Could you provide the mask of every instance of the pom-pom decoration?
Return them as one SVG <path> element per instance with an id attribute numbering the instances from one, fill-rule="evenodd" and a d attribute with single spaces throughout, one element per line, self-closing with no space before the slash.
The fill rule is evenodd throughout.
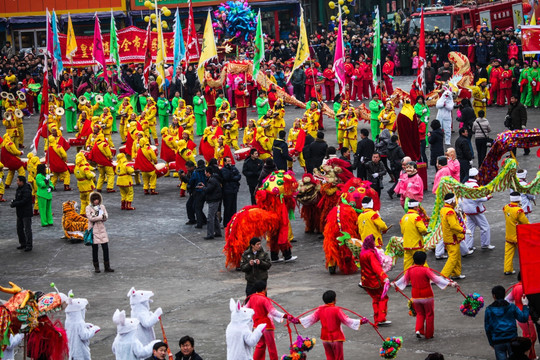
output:
<path id="1" fill-rule="evenodd" d="M 220 4 L 213 14 L 215 19 L 213 23 L 214 32 L 218 38 L 222 38 L 224 36 L 236 39 L 239 43 L 244 44 L 252 39 L 256 33 L 257 17 L 255 13 L 251 8 L 247 0 L 242 0 L 240 1 L 229 1 Z"/>
<path id="2" fill-rule="evenodd" d="M 314 346 L 316 342 L 315 338 L 303 337 L 299 335 L 296 341 L 291 345 L 290 350 L 290 355 L 283 355 L 280 360 L 302 360 L 307 359 L 307 354 Z"/>
<path id="3" fill-rule="evenodd" d="M 460 305 L 460 310 L 463 315 L 471 317 L 475 317 L 479 312 L 484 305 L 484 300 L 481 295 L 477 293 L 473 293 L 466 296 L 466 297 L 461 306 Z"/>
<path id="4" fill-rule="evenodd" d="M 398 352 L 401 347 L 403 342 L 402 337 L 389 337 L 384 340 L 384 341 L 382 346 L 380 350 L 380 356 L 386 359 L 392 359 L 396 358 Z"/>
<path id="5" fill-rule="evenodd" d="M 409 316 L 416 317 L 417 314 L 415 309 L 414 306 L 413 301 L 414 300 L 410 299 L 408 301 L 408 307 L 409 313 L 408 311 Z"/>

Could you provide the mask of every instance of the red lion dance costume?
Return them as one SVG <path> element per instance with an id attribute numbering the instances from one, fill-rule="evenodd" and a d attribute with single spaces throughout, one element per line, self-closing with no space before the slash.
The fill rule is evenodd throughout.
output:
<path id="1" fill-rule="evenodd" d="M 342 191 L 340 201 L 330 212 L 325 220 L 323 249 L 324 249 L 326 260 L 326 266 L 331 274 L 335 274 L 337 267 L 345 274 L 350 274 L 355 273 L 358 269 L 357 262 L 362 243 L 358 231 L 357 219 L 359 214 L 362 210 L 362 199 L 366 196 L 370 196 L 374 202 L 374 210 L 380 210 L 380 201 L 377 192 L 370 188 L 371 183 L 367 181 L 363 181 L 358 178 L 353 178 L 343 185 L 341 185 Z"/>
<path id="2" fill-rule="evenodd" d="M 261 237 L 266 236 L 272 259 L 276 259 L 280 250 L 286 258 L 291 251 L 292 232 L 288 216 L 294 214 L 295 200 L 298 184 L 292 172 L 276 171 L 269 175 L 256 193 L 256 201 L 257 205 L 245 207 L 235 214 L 225 229 L 225 245 L 223 250 L 226 255 L 226 267 L 231 268 L 239 267 L 242 254 L 249 245 L 249 240 L 254 237 Z"/>

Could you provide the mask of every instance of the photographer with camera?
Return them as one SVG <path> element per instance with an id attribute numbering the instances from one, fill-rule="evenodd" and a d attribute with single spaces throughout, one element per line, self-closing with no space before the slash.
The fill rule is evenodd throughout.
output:
<path id="1" fill-rule="evenodd" d="M 10 205 L 11 208 L 16 208 L 17 220 L 17 233 L 20 245 L 16 248 L 28 252 L 32 250 L 32 227 L 31 229 L 32 222 L 33 210 L 32 189 L 31 185 L 27 183 L 25 176 L 18 176 L 17 181 L 18 186 L 16 190 L 15 198 Z"/>

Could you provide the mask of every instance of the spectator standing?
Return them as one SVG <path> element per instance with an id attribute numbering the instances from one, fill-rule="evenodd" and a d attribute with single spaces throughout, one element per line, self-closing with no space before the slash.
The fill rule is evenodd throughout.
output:
<path id="1" fill-rule="evenodd" d="M 258 184 L 258 180 L 264 165 L 263 161 L 259 157 L 258 151 L 253 148 L 250 151 L 250 156 L 244 161 L 242 169 L 242 173 L 245 177 L 248 185 L 251 197 L 251 204 L 253 205 L 256 203 L 255 198 L 255 194 Z"/>
<path id="2" fill-rule="evenodd" d="M 93 235 L 92 254 L 93 264 L 95 269 L 95 273 L 100 273 L 99 261 L 98 256 L 99 245 L 101 245 L 105 269 L 104 272 L 115 272 L 110 266 L 108 243 L 109 241 L 107 232 L 104 223 L 108 218 L 108 214 L 106 209 L 102 202 L 102 198 L 101 194 L 97 192 L 92 192 L 89 199 L 90 204 L 86 208 L 86 216 L 88 220 L 88 230 L 92 229 Z"/>
<path id="3" fill-rule="evenodd" d="M 375 150 L 375 144 L 373 140 L 369 139 L 369 131 L 366 129 L 360 129 L 360 136 L 361 140 L 358 142 L 356 151 L 355 156 L 355 163 L 353 167 L 356 167 L 357 171 L 357 177 L 366 180 L 366 170 L 364 165 L 372 156 Z"/>
<path id="4" fill-rule="evenodd" d="M 225 228 L 232 217 L 237 211 L 237 197 L 240 185 L 241 174 L 238 170 L 232 163 L 232 159 L 229 157 L 224 157 L 224 165 L 221 170 L 221 174 L 223 179 L 223 204 L 224 208 L 223 219 L 223 224 Z"/>
<path id="5" fill-rule="evenodd" d="M 301 67 L 296 69 L 293 73 L 291 77 L 291 83 L 293 86 L 293 90 L 295 98 L 301 101 L 303 100 L 305 95 L 304 92 L 304 87 L 306 79 L 306 75 L 304 69 Z"/>
<path id="6" fill-rule="evenodd" d="M 15 198 L 10 205 L 12 208 L 16 208 L 17 222 L 17 233 L 19 241 L 19 245 L 17 249 L 27 252 L 31 251 L 33 246 L 32 227 L 33 206 L 32 195 L 32 187 L 27 182 L 25 176 L 18 176 L 17 181 L 18 186 L 15 194 Z"/>
<path id="7" fill-rule="evenodd" d="M 471 149 L 471 153 L 474 158 L 474 153 L 471 140 L 472 138 L 472 129 L 476 116 L 469 99 L 462 99 L 460 106 L 460 111 L 461 115 L 457 120 L 462 123 L 461 127 L 466 129 L 468 133 L 467 138 Z"/>
<path id="8" fill-rule="evenodd" d="M 488 143 L 488 135 L 491 131 L 490 122 L 485 118 L 485 114 L 484 110 L 479 110 L 478 114 L 478 118 L 474 121 L 472 129 L 473 133 L 474 132 L 476 148 L 477 149 L 478 165 L 480 167 L 487 153 Z"/>
<path id="9" fill-rule="evenodd" d="M 381 160 L 380 154 L 376 152 L 372 155 L 372 159 L 365 164 L 366 171 L 367 175 L 367 180 L 371 182 L 371 188 L 375 190 L 380 195 L 381 191 L 383 188 L 383 177 L 386 173 L 385 167 Z"/>
<path id="10" fill-rule="evenodd" d="M 208 205 L 208 213 L 207 236 L 203 238 L 206 240 L 211 240 L 215 237 L 221 237 L 221 228 L 218 213 L 223 196 L 222 185 L 213 167 L 208 166 L 205 170 L 205 174 L 208 180 L 206 184 L 203 187 L 205 196 L 205 200 Z"/>
<path id="11" fill-rule="evenodd" d="M 388 146 L 388 156 L 389 166 L 392 172 L 395 181 L 392 187 L 387 192 L 390 198 L 393 200 L 394 190 L 399 181 L 400 177 L 401 170 L 404 169 L 404 165 L 403 161 L 405 154 L 401 148 L 398 144 L 398 139 L 399 139 L 397 135 L 393 135 L 391 138 L 391 142 Z"/>
<path id="12" fill-rule="evenodd" d="M 320 131 L 317 133 L 317 137 L 314 142 L 311 143 L 308 148 L 308 153 L 309 161 L 306 161 L 306 166 L 309 166 L 306 171 L 309 173 L 313 173 L 313 168 L 318 168 L 322 165 L 323 161 L 326 156 L 328 145 L 324 139 L 324 133 Z"/>
<path id="13" fill-rule="evenodd" d="M 175 360 L 204 360 L 194 351 L 194 339 L 190 336 L 186 336 L 181 337 L 179 341 L 180 351 L 175 354 Z"/>
<path id="14" fill-rule="evenodd" d="M 523 307 L 522 311 L 514 304 L 508 303 L 505 299 L 505 288 L 499 285 L 492 288 L 492 294 L 494 302 L 486 308 L 485 312 L 484 325 L 489 344 L 495 351 L 496 360 L 507 360 L 511 353 L 511 343 L 517 336 L 517 331 L 516 320 L 520 322 L 527 322 L 529 315 L 528 299 L 524 294 L 521 300 Z"/>
<path id="15" fill-rule="evenodd" d="M 197 167 L 191 175 L 189 185 L 188 183 L 188 188 L 192 189 L 193 203 L 194 208 L 195 212 L 196 224 L 195 228 L 202 229 L 203 225 L 207 224 L 207 219 L 203 211 L 205 199 L 205 195 L 204 188 L 207 182 L 207 178 L 205 174 L 205 161 L 201 159 L 197 163 Z"/>
<path id="16" fill-rule="evenodd" d="M 282 170 L 287 171 L 287 161 L 293 161 L 292 157 L 289 154 L 287 142 L 285 140 L 286 134 L 286 130 L 279 130 L 278 138 L 274 140 L 273 145 L 273 159 L 276 166 L 278 170 Z"/>
<path id="17" fill-rule="evenodd" d="M 255 284 L 259 281 L 263 281 L 265 285 L 267 284 L 268 274 L 268 270 L 271 266 L 270 256 L 262 249 L 261 239 L 255 237 L 250 240 L 250 246 L 242 255 L 240 267 L 241 271 L 245 273 L 245 278 L 247 282 L 246 289 L 246 297 L 254 293 L 255 293 Z"/>
<path id="18" fill-rule="evenodd" d="M 473 159 L 473 155 L 471 151 L 471 147 L 469 143 L 468 136 L 468 130 L 464 127 L 459 130 L 459 136 L 455 143 L 456 156 L 459 162 L 460 166 L 460 181 L 464 184 L 468 179 L 469 175 L 469 171 Z"/>
<path id="19" fill-rule="evenodd" d="M 518 130 L 525 129 L 527 124 L 527 111 L 525 107 L 519 100 L 518 96 L 514 94 L 510 99 L 510 104 L 508 108 L 507 117 L 510 121 L 510 125 L 509 130 Z M 524 155 L 528 155 L 530 152 L 530 148 L 524 148 Z M 515 154 L 515 148 L 511 151 Z"/>
<path id="20" fill-rule="evenodd" d="M 189 186 L 191 178 L 195 169 L 195 164 L 191 161 L 187 161 L 185 165 L 187 172 L 186 174 L 183 170 L 180 170 L 179 177 L 183 183 L 188 184 L 187 190 L 189 195 L 189 199 L 186 203 L 186 211 L 188 218 L 188 222 L 186 222 L 186 225 L 192 225 L 197 223 L 196 219 L 194 203 L 195 198 L 193 196 L 195 189 Z"/>

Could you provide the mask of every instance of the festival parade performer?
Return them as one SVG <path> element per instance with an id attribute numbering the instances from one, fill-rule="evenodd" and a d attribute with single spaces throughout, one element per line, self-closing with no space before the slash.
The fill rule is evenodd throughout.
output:
<path id="1" fill-rule="evenodd" d="M 372 198 L 367 196 L 362 199 L 362 208 L 364 209 L 358 216 L 357 223 L 358 227 L 358 231 L 361 237 L 361 239 L 365 239 L 368 235 L 373 235 L 375 242 L 375 246 L 378 248 L 382 248 L 383 243 L 382 238 L 382 234 L 386 233 L 388 227 L 381 217 L 378 211 L 374 211 L 374 202 Z"/>
<path id="2" fill-rule="evenodd" d="M 96 141 L 92 148 L 90 158 L 96 163 L 97 163 L 99 175 L 97 182 L 96 188 L 98 192 L 101 192 L 104 183 L 107 182 L 107 193 L 113 193 L 117 191 L 114 189 L 115 179 L 115 175 L 112 160 L 113 160 L 113 156 L 111 148 L 108 143 L 102 135 L 101 135 L 96 138 Z"/>
<path id="3" fill-rule="evenodd" d="M 116 167 L 115 172 L 117 176 L 117 186 L 119 187 L 121 196 L 121 210 L 136 210 L 132 205 L 134 195 L 132 179 L 132 175 L 134 174 L 134 170 L 132 166 L 128 164 L 128 162 L 125 154 L 121 153 L 117 157 L 117 163 Z"/>
<path id="4" fill-rule="evenodd" d="M 455 279 L 464 279 L 466 276 L 461 274 L 461 262 L 460 243 L 464 240 L 465 234 L 465 230 L 461 225 L 455 210 L 456 202 L 456 196 L 452 193 L 447 193 L 444 198 L 445 203 L 440 213 L 441 219 L 441 224 L 443 235 L 443 239 L 445 247 L 448 253 L 448 258 L 444 267 L 441 271 L 441 275 Z"/>
<path id="5" fill-rule="evenodd" d="M 71 191 L 70 182 L 70 174 L 69 169 L 67 163 L 67 154 L 64 148 L 58 143 L 56 138 L 52 134 L 48 138 L 49 145 L 47 154 L 49 167 L 52 174 L 51 179 L 51 184 L 54 189 L 58 180 L 63 181 L 64 185 L 64 191 Z"/>
<path id="6" fill-rule="evenodd" d="M 149 143 L 148 139 L 143 137 L 139 141 L 139 146 L 136 157 L 135 162 L 135 168 L 142 172 L 144 195 L 155 195 L 159 194 L 156 190 L 157 175 L 156 174 L 155 164 L 157 164 L 157 159 L 156 155 L 154 151 L 151 147 Z"/>
<path id="7" fill-rule="evenodd" d="M 505 224 L 506 228 L 505 237 L 504 273 L 504 275 L 510 275 L 515 274 L 513 267 L 513 259 L 518 244 L 517 231 L 517 225 L 522 224 L 529 224 L 529 221 L 520 205 L 521 198 L 521 194 L 517 192 L 512 192 L 510 195 L 510 203 L 503 207 L 503 211 L 505 218 Z"/>
<path id="8" fill-rule="evenodd" d="M 24 165 L 20 158 L 23 152 L 19 150 L 17 146 L 8 133 L 6 133 L 3 138 L 3 142 L 0 143 L 1 147 L 0 154 L 1 159 L 4 165 L 4 167 L 8 169 L 8 174 L 5 181 L 5 188 L 10 188 L 15 173 L 16 171 L 18 176 L 25 176 L 26 172 L 25 173 Z"/>
<path id="9" fill-rule="evenodd" d="M 369 104 L 369 109 L 371 112 L 371 118 L 370 122 L 372 138 L 375 139 L 377 138 L 380 132 L 380 126 L 379 117 L 380 113 L 384 107 L 384 105 L 380 98 L 378 93 L 374 93 L 372 99 Z"/>
<path id="10" fill-rule="evenodd" d="M 419 202 L 415 200 L 411 200 L 409 203 L 408 212 L 401 218 L 400 223 L 401 231 L 403 239 L 404 257 L 404 272 L 413 265 L 413 259 L 415 252 L 424 252 L 424 243 L 423 236 L 427 235 L 428 232 L 423 220 L 418 211 Z"/>
<path id="11" fill-rule="evenodd" d="M 76 178 L 80 197 L 80 215 L 86 216 L 86 206 L 88 206 L 90 193 L 95 189 L 95 182 L 94 184 L 95 175 L 93 171 L 93 167 L 90 165 L 82 152 L 78 152 L 76 156 L 75 163 L 74 174 Z"/>

